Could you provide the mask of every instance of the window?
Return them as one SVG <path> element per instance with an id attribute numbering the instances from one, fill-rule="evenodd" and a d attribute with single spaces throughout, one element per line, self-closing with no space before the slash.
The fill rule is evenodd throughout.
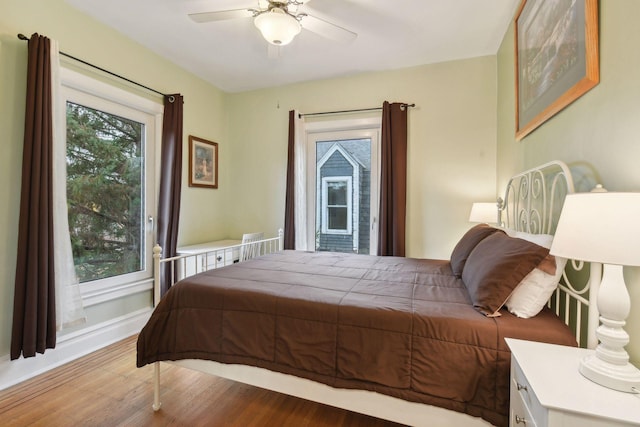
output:
<path id="1" fill-rule="evenodd" d="M 328 251 L 367 254 L 375 254 L 377 247 L 378 185 L 379 185 L 378 162 L 380 119 L 376 118 L 313 122 L 306 124 L 306 146 L 307 242 L 317 251 Z"/>
<path id="2" fill-rule="evenodd" d="M 133 293 L 150 287 L 152 274 L 153 216 L 156 210 L 155 201 L 156 188 L 155 175 L 155 146 L 159 145 L 162 105 L 88 76 L 62 68 L 62 93 L 66 114 L 67 191 L 69 224 L 75 268 L 80 282 L 83 296 L 98 302 L 110 299 L 109 290 L 117 290 L 116 298 L 129 291 Z"/>
<path id="3" fill-rule="evenodd" d="M 76 272 L 81 283 L 139 271 L 144 268 L 143 221 L 144 180 L 144 124 L 68 101 L 66 106 L 67 184 L 68 213 L 73 255 Z"/>
<path id="4" fill-rule="evenodd" d="M 352 177 L 332 177 L 330 178 L 323 178 L 322 201 L 322 207 L 323 217 L 322 224 L 324 233 L 333 234 L 350 234 L 352 229 Z"/>

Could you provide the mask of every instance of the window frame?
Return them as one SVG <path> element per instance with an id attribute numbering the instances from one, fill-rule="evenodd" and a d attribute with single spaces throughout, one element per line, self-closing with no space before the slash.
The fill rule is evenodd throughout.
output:
<path id="1" fill-rule="evenodd" d="M 366 118 L 330 120 L 305 123 L 305 163 L 306 167 L 305 180 L 305 185 L 307 196 L 306 204 L 307 240 L 308 247 L 315 247 L 317 224 L 320 219 L 316 210 L 319 200 L 319 191 L 320 187 L 319 178 L 316 169 L 316 141 L 332 140 L 371 139 L 371 180 L 370 217 L 370 254 L 374 255 L 377 251 L 378 239 L 377 224 L 379 212 L 380 164 L 381 117 L 368 117 Z M 358 233 L 354 233 L 354 238 L 358 238 Z"/>
<path id="2" fill-rule="evenodd" d="M 60 96 L 60 104 L 61 117 L 56 118 L 62 123 L 66 136 L 66 105 L 68 101 L 140 122 L 145 125 L 144 148 L 144 194 L 145 202 L 143 218 L 143 225 L 145 238 L 144 247 L 143 268 L 135 272 L 81 283 L 79 287 L 85 307 L 124 297 L 125 296 L 147 291 L 153 289 L 153 264 L 152 251 L 155 240 L 154 220 L 157 210 L 157 199 L 159 180 L 159 160 L 162 130 L 163 104 L 122 88 L 116 83 L 107 78 L 89 73 L 85 74 L 63 66 L 60 70 L 61 91 Z"/>
<path id="3" fill-rule="evenodd" d="M 323 234 L 345 235 L 351 235 L 353 231 L 353 178 L 350 176 L 329 176 L 322 178 L 322 205 L 321 209 L 322 213 L 322 230 Z M 346 182 L 347 184 L 346 206 L 347 210 L 346 221 L 347 225 L 347 229 L 333 229 L 329 228 L 329 207 L 343 207 L 343 205 L 336 205 L 330 206 L 328 203 L 328 184 L 331 182 Z"/>

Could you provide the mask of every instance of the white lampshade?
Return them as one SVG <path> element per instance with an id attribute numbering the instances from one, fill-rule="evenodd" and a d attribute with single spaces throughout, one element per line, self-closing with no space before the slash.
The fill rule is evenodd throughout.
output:
<path id="1" fill-rule="evenodd" d="M 469 222 L 473 222 L 494 224 L 497 223 L 498 218 L 497 209 L 497 204 L 489 202 L 477 202 L 472 205 L 469 217 Z"/>
<path id="2" fill-rule="evenodd" d="M 285 45 L 290 43 L 296 35 L 300 33 L 301 29 L 301 25 L 297 19 L 280 8 L 274 8 L 255 17 L 254 22 L 255 26 L 259 29 L 265 39 L 270 43 L 276 45 Z"/>
<path id="3" fill-rule="evenodd" d="M 624 348 L 629 342 L 629 336 L 623 328 L 630 311 L 630 299 L 624 279 L 623 266 L 640 266 L 640 193 L 610 193 L 600 192 L 572 194 L 566 196 L 550 251 L 552 255 L 603 264 L 603 271 L 597 295 L 597 307 L 600 317 L 601 324 L 595 332 L 599 342 L 594 353 L 582 359 L 579 366 L 579 372 L 585 377 L 596 383 L 615 390 L 634 393 L 640 390 L 640 370 L 630 363 L 628 354 Z"/>
<path id="4" fill-rule="evenodd" d="M 628 193 L 598 192 L 596 193 L 579 193 L 567 195 L 563 207 L 550 251 L 552 255 L 585 261 L 628 266 L 640 266 L 640 193 Z"/>

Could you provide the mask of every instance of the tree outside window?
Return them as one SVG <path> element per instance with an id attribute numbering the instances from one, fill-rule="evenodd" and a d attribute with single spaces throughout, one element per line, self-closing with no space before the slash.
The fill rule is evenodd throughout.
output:
<path id="1" fill-rule="evenodd" d="M 144 124 L 75 103 L 67 102 L 67 190 L 69 223 L 74 261 L 80 282 L 85 282 L 140 271 L 144 263 L 143 209 L 144 189 Z"/>

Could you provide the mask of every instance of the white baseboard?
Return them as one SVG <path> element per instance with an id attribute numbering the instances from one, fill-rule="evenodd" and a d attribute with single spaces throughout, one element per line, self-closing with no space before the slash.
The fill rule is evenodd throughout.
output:
<path id="1" fill-rule="evenodd" d="M 118 318 L 62 336 L 58 340 L 55 349 L 49 349 L 43 354 L 37 354 L 36 357 L 22 358 L 11 361 L 9 354 L 0 358 L 0 390 L 2 390 L 59 366 L 74 360 L 123 339 L 138 333 L 146 323 L 153 311 L 149 308 L 140 310 Z"/>

